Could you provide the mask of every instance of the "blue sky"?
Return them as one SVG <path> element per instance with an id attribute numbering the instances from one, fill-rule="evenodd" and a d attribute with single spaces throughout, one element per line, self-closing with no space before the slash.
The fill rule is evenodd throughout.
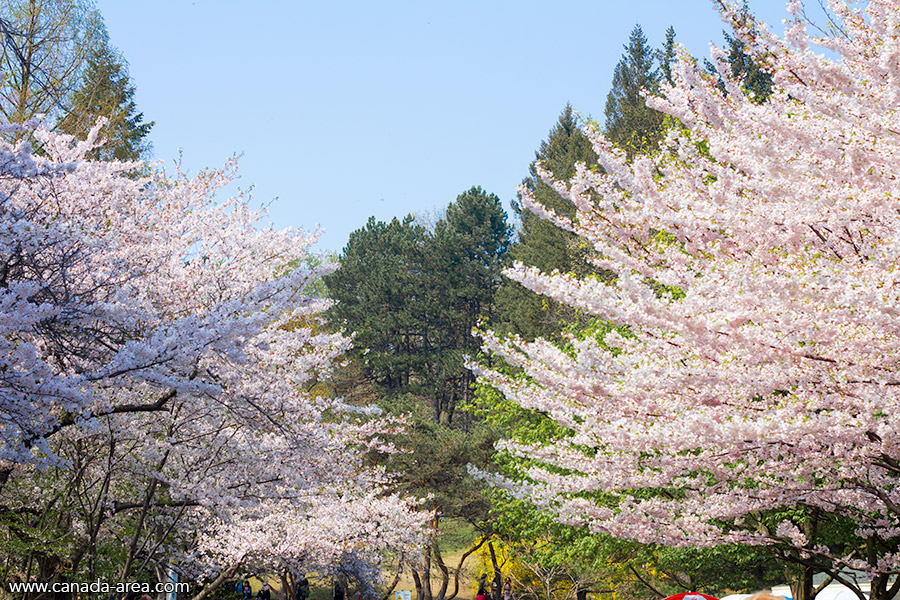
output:
<path id="1" fill-rule="evenodd" d="M 252 188 L 255 202 L 270 203 L 270 219 L 278 228 L 325 229 L 318 248 L 340 251 L 351 231 L 364 225 L 370 214 L 380 219 L 441 209 L 474 184 L 500 197 L 508 207 L 539 145 L 568 101 L 582 114 L 601 118 L 613 71 L 633 26 L 640 24 L 653 47 L 661 45 L 667 26 L 674 25 L 678 41 L 696 56 L 708 56 L 709 42 L 721 42 L 723 25 L 709 0 L 479 1 L 342 2 L 193 0 L 98 0 L 112 42 L 128 59 L 140 111 L 156 123 L 151 135 L 155 159 L 170 167 L 182 151 L 184 166 L 192 171 L 220 165 L 232 154 L 241 153 L 239 187 Z M 749 0 L 752 11 L 780 32 L 784 0 Z"/>

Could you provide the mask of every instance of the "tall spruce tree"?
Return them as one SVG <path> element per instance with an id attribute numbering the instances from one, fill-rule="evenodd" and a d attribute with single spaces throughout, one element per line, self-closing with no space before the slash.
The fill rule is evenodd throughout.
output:
<path id="1" fill-rule="evenodd" d="M 574 206 L 538 177 L 535 165 L 540 161 L 559 181 L 567 181 L 575 174 L 575 165 L 580 162 L 595 166 L 597 158 L 571 106 L 567 104 L 546 139 L 542 142 L 529 169 L 530 174 L 522 183 L 532 191 L 539 202 L 566 216 L 574 216 Z M 587 249 L 573 235 L 523 209 L 517 201 L 512 205 L 519 218 L 518 239 L 509 251 L 510 259 L 549 272 L 555 271 L 584 273 L 587 268 L 584 258 Z M 497 303 L 500 313 L 497 319 L 498 329 L 530 339 L 558 336 L 562 324 L 574 320 L 574 314 L 556 303 L 536 294 L 509 280 L 504 280 L 497 294 Z"/>
<path id="2" fill-rule="evenodd" d="M 723 35 L 729 52 L 727 59 L 731 67 L 731 73 L 734 77 L 743 81 L 742 86 L 744 93 L 760 103 L 764 102 L 772 92 L 773 84 L 771 74 L 765 71 L 750 55 L 745 52 L 745 44 L 737 37 L 725 31 Z M 742 24 L 750 15 L 748 6 L 745 1 L 741 14 Z"/>
<path id="3" fill-rule="evenodd" d="M 59 123 L 58 129 L 82 139 L 101 117 L 108 120 L 102 135 L 108 142 L 90 153 L 91 158 L 105 160 L 137 160 L 149 151 L 149 144 L 145 139 L 154 123 L 145 123 L 134 100 L 135 88 L 131 82 L 126 61 L 116 50 L 104 43 L 91 50 L 80 84 L 71 97 L 71 108 Z"/>
<path id="4" fill-rule="evenodd" d="M 659 63 L 659 83 L 666 83 L 674 87 L 674 79 L 672 71 L 672 66 L 677 57 L 675 42 L 675 32 L 674 27 L 670 26 L 666 31 L 664 44 L 661 50 L 657 54 L 657 59 Z"/>
<path id="5" fill-rule="evenodd" d="M 658 54 L 651 49 L 640 25 L 636 25 L 629 37 L 629 42 L 624 46 L 625 52 L 615 68 L 612 85 L 606 101 L 604 135 L 625 153 L 630 161 L 636 154 L 641 154 L 654 150 L 664 135 L 664 115 L 647 106 L 643 93 L 657 94 L 661 75 L 654 65 Z M 674 30 L 670 27 L 667 32 L 666 43 L 663 51 L 668 61 L 670 55 L 674 56 Z M 672 77 L 667 63 L 663 63 L 663 76 Z"/>

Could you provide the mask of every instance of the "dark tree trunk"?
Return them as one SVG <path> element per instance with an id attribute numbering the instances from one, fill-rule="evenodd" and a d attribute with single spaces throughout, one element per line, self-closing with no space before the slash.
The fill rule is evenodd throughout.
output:
<path id="1" fill-rule="evenodd" d="M 491 594 L 492 600 L 501 600 L 502 588 L 502 573 L 498 564 L 494 547 L 492 542 L 488 542 L 488 547 L 493 569 L 493 576 Z"/>
<path id="2" fill-rule="evenodd" d="M 422 580 L 423 594 L 423 600 L 433 600 L 433 597 L 431 583 L 431 549 L 430 546 L 426 548 L 424 559 L 424 572 Z"/>
<path id="3" fill-rule="evenodd" d="M 813 600 L 814 596 L 813 589 L 813 568 L 806 566 L 800 566 L 800 574 L 797 578 L 791 585 L 791 589 L 793 596 L 793 600 Z"/>
<path id="4" fill-rule="evenodd" d="M 439 590 L 435 600 L 445 600 L 449 582 L 449 570 L 445 564 L 441 555 L 437 540 L 435 539 L 432 543 L 435 561 L 440 571 L 441 582 Z"/>
<path id="5" fill-rule="evenodd" d="M 416 569 L 411 569 L 411 572 L 416 590 L 416 600 L 424 600 L 424 591 L 420 575 Z"/>

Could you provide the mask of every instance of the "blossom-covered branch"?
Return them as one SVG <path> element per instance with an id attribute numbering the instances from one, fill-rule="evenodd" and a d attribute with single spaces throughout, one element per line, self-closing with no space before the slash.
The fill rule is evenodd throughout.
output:
<path id="1" fill-rule="evenodd" d="M 704 72 L 686 55 L 680 62 L 675 85 L 647 103 L 677 118 L 663 153 L 630 162 L 596 131 L 589 131 L 603 171 L 581 166 L 570 183 L 552 182 L 579 210 L 571 221 L 535 205 L 535 210 L 585 238 L 594 250 L 596 266 L 616 273 L 614 283 L 515 266 L 506 273 L 527 287 L 618 327 L 570 336 L 570 347 L 486 335 L 485 347 L 525 373 L 524 378 L 484 369 L 481 377 L 523 406 L 546 412 L 574 433 L 550 448 L 507 442 L 503 448 L 549 466 L 529 470 L 531 486 L 497 482 L 557 511 L 562 518 L 625 538 L 671 545 L 768 544 L 783 557 L 834 574 L 848 566 L 872 575 L 872 598 L 890 598 L 898 589 L 888 576 L 900 570 L 900 488 L 898 484 L 900 393 L 898 389 L 900 278 L 900 187 L 897 168 L 900 144 L 896 120 L 900 108 L 899 7 L 895 1 L 871 0 L 864 9 L 852 3 L 829 2 L 844 34 L 810 40 L 799 2 L 790 2 L 786 33 L 782 39 L 729 5 L 722 9 L 724 20 L 745 25 L 739 32 L 749 52 L 773 74 L 774 90 L 764 103 L 745 95 L 715 50 L 718 76 Z M 814 519 L 850 525 L 851 534 L 830 538 L 803 530 Z"/>

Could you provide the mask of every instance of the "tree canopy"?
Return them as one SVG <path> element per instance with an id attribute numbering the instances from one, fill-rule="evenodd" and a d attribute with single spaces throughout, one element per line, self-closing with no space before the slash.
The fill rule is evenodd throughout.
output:
<path id="1" fill-rule="evenodd" d="M 0 530 L 5 581 L 38 579 L 44 582 L 129 581 L 138 576 L 163 582 L 167 569 L 176 569 L 201 598 L 243 568 L 317 569 L 326 574 L 339 570 L 371 583 L 385 554 L 420 544 L 429 513 L 417 511 L 418 502 L 391 493 L 380 469 L 364 464 L 362 451 L 391 450 L 382 440 L 398 426 L 375 408 L 351 407 L 338 399 L 315 394 L 315 381 L 326 377 L 350 340 L 323 330 L 320 317 L 326 303 L 305 293 L 307 284 L 330 267 L 306 268 L 312 235 L 257 227 L 262 215 L 241 198 L 214 204 L 213 193 L 230 180 L 231 169 L 205 172 L 194 178 L 170 178 L 157 170 L 139 178 L 132 163 L 84 160 L 100 133 L 96 126 L 82 143 L 40 128 L 1 124 L 0 140 L 28 133 L 41 143 L 42 156 L 32 154 L 29 143 L 0 141 L 0 284 L 3 308 L 0 347 Z"/>
<path id="2" fill-rule="evenodd" d="M 893 87 L 883 84 L 898 77 L 892 41 L 899 14 L 894 2 L 871 1 L 864 16 L 837 2 L 841 36 L 810 39 L 797 2 L 784 39 L 749 24 L 740 9 L 723 9 L 754 58 L 772 74 L 773 91 L 763 104 L 746 96 L 723 56 L 716 56 L 717 77 L 685 59 L 678 64 L 674 89 L 650 105 L 679 120 L 673 152 L 628 159 L 611 141 L 596 132 L 592 138 L 605 174 L 579 168 L 565 196 L 577 209 L 575 218 L 554 217 L 560 225 L 575 230 L 597 250 L 596 266 L 616 272 L 614 282 L 518 267 L 506 272 L 527 287 L 617 326 L 586 336 L 571 335 L 567 346 L 487 335 L 484 346 L 527 375 L 523 378 L 486 368 L 484 379 L 522 407 L 540 409 L 574 433 L 552 447 L 510 442 L 503 447 L 536 461 L 528 488 L 498 481 L 555 510 L 561 520 L 645 543 L 705 547 L 736 542 L 767 547 L 781 559 L 824 572 L 864 596 L 856 583 L 843 575 L 845 569 L 863 570 L 872 577 L 872 599 L 892 598 L 900 586 L 892 576 L 900 564 L 898 454 L 893 435 L 898 408 L 895 382 L 898 231 L 896 160 L 900 138 L 889 126 L 899 102 Z M 816 53 L 813 43 L 834 53 L 834 61 Z"/>
<path id="3" fill-rule="evenodd" d="M 478 343 L 471 333 L 482 319 L 488 319 L 494 311 L 494 295 L 499 285 L 510 235 L 505 213 L 498 198 L 475 187 L 459 195 L 431 231 L 417 224 L 412 216 L 386 223 L 371 218 L 365 227 L 352 233 L 341 257 L 341 268 L 324 279 L 330 296 L 337 303 L 328 311 L 332 323 L 356 332 L 355 351 L 369 377 L 384 389 L 395 393 L 408 392 L 418 395 L 431 405 L 435 422 L 452 424 L 458 405 L 471 397 L 472 374 L 465 366 L 465 356 L 477 352 Z"/>
<path id="4" fill-rule="evenodd" d="M 664 114 L 647 105 L 644 94 L 658 94 L 661 77 L 671 79 L 671 62 L 674 57 L 674 29 L 670 27 L 666 33 L 666 41 L 662 52 L 653 52 L 640 25 L 636 25 L 629 37 L 624 54 L 615 67 L 611 90 L 608 94 L 604 112 L 605 118 L 604 133 L 607 139 L 626 152 L 629 159 L 638 154 L 643 154 L 657 147 L 664 133 Z"/>
<path id="5" fill-rule="evenodd" d="M 122 56 L 106 43 L 93 48 L 88 56 L 80 84 L 72 93 L 70 107 L 58 124 L 58 130 L 83 139 L 100 118 L 106 121 L 103 131 L 105 143 L 91 151 L 88 157 L 93 159 L 120 160 L 136 160 L 143 157 L 149 148 L 147 137 L 154 123 L 144 123 L 143 113 L 139 112 L 134 98 L 135 88 L 130 80 L 127 64 Z"/>
<path id="6" fill-rule="evenodd" d="M 523 182 L 523 186 L 546 206 L 566 216 L 574 216 L 574 207 L 541 179 L 536 170 L 536 164 L 542 164 L 562 181 L 572 177 L 577 163 L 596 164 L 596 157 L 571 105 L 566 105 L 546 140 L 542 141 L 529 168 L 529 175 Z M 584 259 L 586 249 L 576 236 L 539 217 L 526 209 L 519 202 L 513 202 L 513 208 L 519 219 L 517 237 L 509 252 L 509 260 L 534 266 L 548 273 L 554 271 L 584 273 L 587 265 Z M 497 293 L 498 314 L 494 324 L 496 328 L 532 339 L 540 336 L 555 337 L 563 326 L 575 318 L 574 314 L 565 307 L 541 297 L 513 281 L 505 279 Z"/>
<path id="7" fill-rule="evenodd" d="M 0 70 L 3 74 L 0 84 L 0 113 L 9 122 L 18 123 L 26 121 L 41 113 L 53 118 L 67 113 L 70 107 L 70 96 L 79 84 L 92 48 L 106 42 L 106 31 L 101 18 L 90 0 L 14 0 L 4 3 L 0 9 L 0 37 L 2 41 L 0 52 Z"/>

